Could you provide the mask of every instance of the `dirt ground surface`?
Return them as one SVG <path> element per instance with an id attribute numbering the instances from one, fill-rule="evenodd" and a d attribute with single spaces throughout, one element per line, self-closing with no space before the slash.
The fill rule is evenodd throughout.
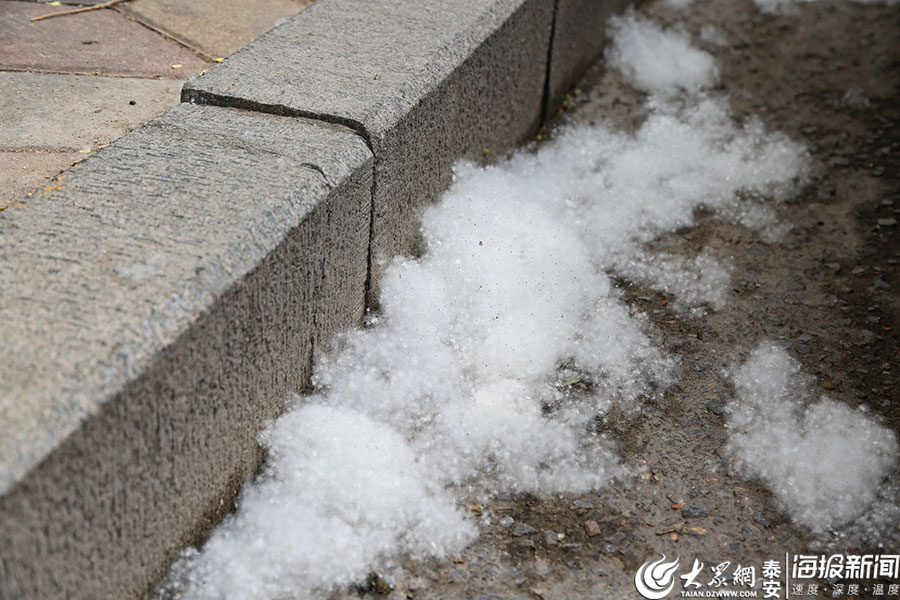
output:
<path id="1" fill-rule="evenodd" d="M 900 8 L 858 4 L 843 0 L 800 3 L 792 14 L 764 15 L 748 0 L 700 0 L 681 12 L 654 1 L 640 10 L 665 24 L 679 23 L 719 61 L 722 83 L 716 92 L 729 94 L 736 119 L 757 115 L 767 126 L 807 145 L 812 158 L 811 181 L 802 194 L 782 207 L 781 218 L 792 227 L 781 243 L 766 243 L 750 231 L 701 214 L 696 225 L 659 241 L 663 249 L 694 255 L 702 249 L 733 264 L 731 297 L 726 308 L 695 319 L 672 312 L 664 295 L 619 282 L 635 310 L 646 312 L 680 362 L 677 384 L 660 400 L 646 403 L 638 415 L 609 415 L 605 426 L 628 464 L 647 469 L 632 480 L 584 497 L 505 497 L 470 510 L 491 519 L 478 540 L 452 561 L 407 561 L 362 587 L 335 594 L 334 598 L 496 599 L 640 598 L 634 586 L 634 573 L 648 559 L 680 556 L 685 574 L 695 557 L 706 564 L 756 565 L 758 581 L 763 560 L 785 559 L 785 554 L 900 553 L 900 547 L 869 548 L 846 536 L 817 541 L 792 524 L 763 486 L 733 474 L 725 447 L 727 403 L 733 391 L 723 369 L 741 361 L 765 338 L 783 345 L 816 378 L 819 391 L 854 406 L 865 405 L 900 432 L 900 343 L 900 288 L 898 282 L 900 195 Z M 611 120 L 616 127 L 630 129 L 642 123 L 644 97 L 615 74 L 596 68 L 573 94 L 558 123 Z M 898 597 L 887 593 L 875 596 L 870 584 L 853 596 L 833 594 L 835 581 L 808 581 L 819 585 L 818 594 L 805 586 L 804 597 Z M 759 580 L 754 590 L 763 598 Z"/>

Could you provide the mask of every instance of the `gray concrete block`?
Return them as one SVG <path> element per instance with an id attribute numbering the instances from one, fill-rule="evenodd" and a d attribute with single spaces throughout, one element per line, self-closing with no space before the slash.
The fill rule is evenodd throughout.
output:
<path id="1" fill-rule="evenodd" d="M 422 209 L 450 184 L 452 164 L 461 157 L 481 159 L 485 149 L 500 155 L 535 131 L 540 121 L 554 3 L 544 0 L 432 0 L 398 3 L 393 0 L 324 0 L 312 6 L 287 23 L 279 26 L 185 86 L 183 100 L 318 118 L 351 126 L 369 141 L 376 158 L 376 188 L 372 238 L 373 282 L 377 282 L 383 261 L 399 253 L 416 253 L 419 242 L 418 220 Z M 377 297 L 373 286 L 370 302 Z"/>
<path id="2" fill-rule="evenodd" d="M 0 215 L 0 337 L 3 341 L 0 383 L 0 598 L 123 598 L 143 595 L 181 547 L 194 541 L 229 506 L 241 481 L 260 465 L 256 436 L 265 421 L 279 414 L 289 392 L 301 390 L 308 380 L 311 362 L 334 332 L 358 324 L 363 314 L 374 158 L 357 135 L 337 125 L 222 108 L 181 105 L 139 130 L 116 141 L 99 155 L 74 167 L 50 197 L 10 207 Z"/>
<path id="3" fill-rule="evenodd" d="M 632 0 L 556 0 L 557 4 L 547 85 L 548 91 L 546 119 L 551 119 L 559 108 L 566 94 L 601 56 L 606 42 L 605 25 L 610 16 L 623 12 L 627 6 L 632 5 Z"/>

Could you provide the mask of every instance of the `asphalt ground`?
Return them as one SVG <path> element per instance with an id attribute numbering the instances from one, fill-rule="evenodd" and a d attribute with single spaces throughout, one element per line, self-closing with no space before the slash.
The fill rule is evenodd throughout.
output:
<path id="1" fill-rule="evenodd" d="M 729 302 L 724 309 L 694 319 L 674 312 L 666 296 L 619 279 L 618 284 L 635 311 L 646 312 L 679 362 L 678 382 L 661 400 L 645 403 L 639 415 L 610 413 L 600 427 L 613 436 L 621 456 L 641 474 L 601 492 L 578 497 L 505 496 L 485 505 L 473 499 L 468 508 L 477 516 L 491 518 L 478 540 L 452 561 L 404 561 L 360 587 L 335 594 L 333 598 L 542 598 L 638 598 L 634 574 L 645 561 L 679 556 L 685 573 L 694 557 L 706 565 L 756 566 L 758 598 L 762 561 L 785 560 L 785 554 L 897 553 L 898 547 L 872 547 L 848 535 L 817 539 L 794 525 L 762 484 L 735 474 L 726 446 L 727 407 L 734 393 L 724 368 L 743 361 L 761 340 L 769 339 L 784 347 L 817 379 L 816 391 L 854 406 L 864 405 L 897 432 L 900 428 L 898 375 L 900 308 L 897 268 L 900 252 L 896 218 L 900 212 L 900 44 L 900 13 L 896 8 L 839 1 L 800 3 L 789 14 L 765 15 L 747 0 L 698 1 L 681 12 L 657 2 L 645 3 L 640 10 L 665 24 L 680 24 L 719 62 L 722 83 L 714 93 L 727 93 L 736 119 L 757 115 L 770 130 L 779 130 L 808 147 L 812 161 L 810 184 L 779 213 L 791 231 L 778 243 L 767 243 L 751 231 L 700 213 L 696 225 L 659 240 L 660 249 L 692 257 L 703 250 L 734 265 Z M 616 128 L 633 131 L 645 118 L 644 96 L 600 62 L 566 101 L 566 108 L 541 138 L 553 137 L 553 128 L 568 123 L 608 121 Z M 866 582 L 848 596 L 850 581 L 810 579 L 790 597 L 894 598 L 890 581 Z M 715 25 L 725 42 L 699 41 L 702 26 Z M 897 539 L 897 525 L 886 524 L 886 534 Z"/>

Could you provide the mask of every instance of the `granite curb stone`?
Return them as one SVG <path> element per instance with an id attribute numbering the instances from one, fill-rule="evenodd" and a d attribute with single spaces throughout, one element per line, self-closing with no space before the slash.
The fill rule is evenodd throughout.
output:
<path id="1" fill-rule="evenodd" d="M 540 123 L 554 3 L 543 0 L 460 0 L 448 12 L 445 1 L 433 0 L 409 4 L 383 0 L 362 3 L 351 0 L 318 1 L 294 19 L 270 31 L 184 87 L 183 99 L 190 102 L 234 106 L 283 114 L 304 115 L 353 127 L 368 141 L 376 158 L 372 243 L 372 284 L 367 300 L 374 306 L 377 296 L 377 282 L 387 260 L 398 254 L 415 254 L 420 250 L 418 224 L 421 210 L 436 199 L 451 181 L 451 165 L 461 158 L 481 160 L 485 151 L 501 155 L 535 132 Z M 279 68 L 268 67 L 274 56 Z"/>
<path id="2" fill-rule="evenodd" d="M 255 438 L 266 420 L 279 414 L 287 397 L 307 385 L 313 358 L 336 332 L 357 325 L 363 316 L 373 166 L 371 154 L 355 133 L 331 124 L 222 108 L 180 105 L 138 131 L 119 139 L 95 158 L 75 166 L 43 206 L 13 206 L 0 215 L 0 337 L 7 343 L 0 373 L 4 394 L 0 398 L 0 598 L 78 598 L 131 597 L 143 594 L 180 547 L 196 539 L 203 515 L 216 511 L 224 493 L 259 467 Z"/>
<path id="3" fill-rule="evenodd" d="M 606 21 L 613 15 L 623 12 L 633 2 L 629 0 L 556 0 L 557 4 L 555 15 L 553 40 L 548 67 L 547 86 L 548 91 L 547 108 L 544 118 L 549 120 L 562 103 L 566 93 L 602 55 L 606 41 L 605 28 Z"/>

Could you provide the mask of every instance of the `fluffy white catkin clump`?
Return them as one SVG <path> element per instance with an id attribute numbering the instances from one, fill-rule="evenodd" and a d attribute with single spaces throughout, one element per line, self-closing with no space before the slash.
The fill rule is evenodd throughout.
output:
<path id="1" fill-rule="evenodd" d="M 900 452 L 894 433 L 867 414 L 824 396 L 816 397 L 812 379 L 803 374 L 799 364 L 780 347 L 766 341 L 755 349 L 747 361 L 732 373 L 737 398 L 730 405 L 730 431 L 729 448 L 735 454 L 740 471 L 764 483 L 794 522 L 820 534 L 860 519 L 871 519 L 872 514 L 888 509 L 877 501 L 886 478 L 896 467 Z"/>
<path id="2" fill-rule="evenodd" d="M 710 54 L 691 45 L 689 36 L 684 32 L 672 29 L 664 29 L 655 23 L 638 15 L 632 10 L 621 17 L 610 19 L 613 37 L 612 45 L 606 55 L 609 64 L 631 78 L 635 86 L 647 92 L 658 94 L 671 94 L 681 92 L 696 92 L 714 85 L 718 82 L 718 68 L 714 59 Z"/>

